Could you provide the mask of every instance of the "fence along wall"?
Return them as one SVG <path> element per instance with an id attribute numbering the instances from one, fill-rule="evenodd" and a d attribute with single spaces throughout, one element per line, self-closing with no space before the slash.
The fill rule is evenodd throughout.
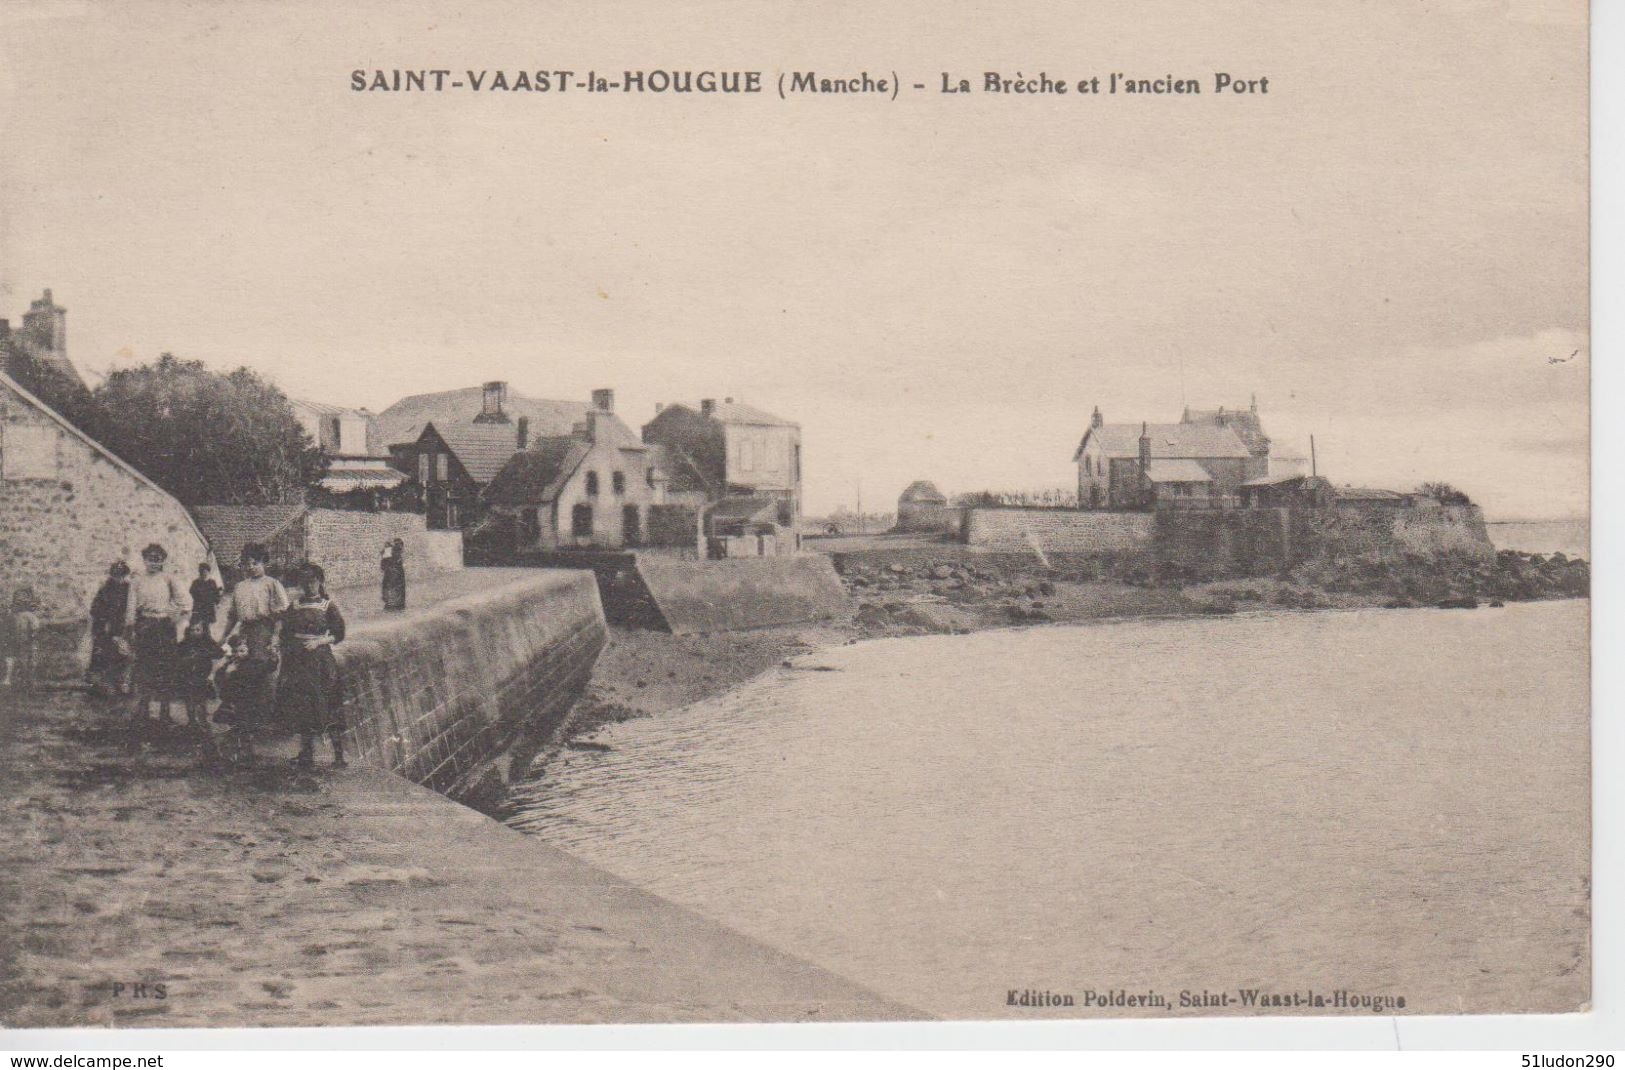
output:
<path id="1" fill-rule="evenodd" d="M 361 623 L 335 650 L 341 670 L 346 712 L 358 757 L 457 798 L 469 796 L 508 750 L 526 736 L 556 724 L 582 692 L 607 638 L 604 616 L 592 572 L 539 570 L 493 589 L 397 616 Z"/>

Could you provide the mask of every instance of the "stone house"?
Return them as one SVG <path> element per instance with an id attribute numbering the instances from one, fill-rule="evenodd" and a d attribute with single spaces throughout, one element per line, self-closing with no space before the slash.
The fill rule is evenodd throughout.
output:
<path id="1" fill-rule="evenodd" d="M 33 588 L 48 634 L 47 671 L 64 672 L 63 659 L 83 655 L 88 638 L 88 607 L 113 561 L 122 560 L 139 569 L 141 549 L 153 542 L 167 548 L 169 568 L 182 578 L 192 578 L 200 563 L 212 561 L 205 537 L 181 503 L 64 418 L 6 374 L 0 372 L 0 597 L 9 600 L 17 586 Z"/>
<path id="2" fill-rule="evenodd" d="M 1158 507 L 1212 508 L 1239 505 L 1242 484 L 1270 473 L 1271 443 L 1259 420 L 1255 401 L 1249 410 L 1186 410 L 1178 424 L 1106 423 L 1097 405 L 1073 459 L 1078 468 L 1079 503 L 1081 508 L 1140 509 Z"/>
<path id="3" fill-rule="evenodd" d="M 802 499 L 801 437 L 799 424 L 731 398 L 702 400 L 698 410 L 679 404 L 658 406 L 656 416 L 642 428 L 643 442 L 662 447 L 669 494 L 682 494 L 710 503 L 729 497 L 770 497 L 781 503 L 779 524 L 791 528 L 800 516 Z"/>
<path id="4" fill-rule="evenodd" d="M 484 515 L 483 490 L 512 456 L 540 437 L 568 436 L 586 416 L 590 406 L 580 403 L 529 400 L 510 393 L 505 382 L 491 381 L 479 388 L 413 396 L 396 403 L 378 415 L 375 434 L 387 444 L 392 466 L 416 482 L 430 528 L 468 530 L 479 525 Z"/>
<path id="5" fill-rule="evenodd" d="M 320 483 L 321 489 L 333 495 L 354 496 L 373 496 L 374 507 L 388 493 L 406 481 L 406 475 L 391 466 L 388 452 L 376 446 L 372 430 L 373 416 L 368 410 L 346 408 L 308 400 L 290 398 L 290 405 L 311 439 L 329 458 L 329 467 Z"/>
<path id="6" fill-rule="evenodd" d="M 485 488 L 481 497 L 493 524 L 517 553 L 567 549 L 624 549 L 646 545 L 651 509 L 657 504 L 655 475 L 648 462 L 649 448 L 615 415 L 613 390 L 594 390 L 590 408 L 569 435 L 549 435 L 536 439 L 510 456 Z"/>

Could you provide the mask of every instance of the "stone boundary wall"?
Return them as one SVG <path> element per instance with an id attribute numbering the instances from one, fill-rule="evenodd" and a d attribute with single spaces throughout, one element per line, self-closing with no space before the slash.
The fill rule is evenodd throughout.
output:
<path id="1" fill-rule="evenodd" d="M 582 693 L 608 636 L 596 582 L 589 571 L 540 570 L 486 591 L 447 601 L 426 609 L 362 623 L 334 650 L 340 666 L 347 719 L 358 758 L 459 799 L 471 795 L 499 758 L 524 737 L 555 724 Z"/>
<path id="2" fill-rule="evenodd" d="M 967 546 L 989 552 L 1077 556 L 1088 555 L 1151 553 L 1156 520 L 1151 513 L 1027 508 L 978 508 L 966 510 L 964 537 Z"/>
<path id="3" fill-rule="evenodd" d="M 311 508 L 305 516 L 305 555 L 323 567 L 330 588 L 379 584 L 381 578 L 379 562 L 384 544 L 398 537 L 405 543 L 408 580 L 462 569 L 464 561 L 462 531 L 427 530 L 422 514 L 395 512 L 368 512 Z"/>

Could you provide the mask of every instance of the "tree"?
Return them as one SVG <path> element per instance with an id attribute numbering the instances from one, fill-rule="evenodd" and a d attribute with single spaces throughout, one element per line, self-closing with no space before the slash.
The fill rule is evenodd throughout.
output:
<path id="1" fill-rule="evenodd" d="M 305 489 L 321 478 L 327 462 L 299 422 L 283 392 L 245 367 L 224 375 L 208 370 L 201 361 L 181 360 L 166 352 L 157 363 L 113 371 L 94 393 L 100 441 L 185 504 L 266 504 L 302 501 Z"/>
<path id="2" fill-rule="evenodd" d="M 1446 505 L 1472 505 L 1469 496 L 1448 483 L 1440 481 L 1422 483 L 1416 490 L 1417 494 L 1435 499 Z"/>

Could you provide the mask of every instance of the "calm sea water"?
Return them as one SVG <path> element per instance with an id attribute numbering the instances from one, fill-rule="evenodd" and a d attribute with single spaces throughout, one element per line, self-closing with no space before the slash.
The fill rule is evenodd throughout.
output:
<path id="1" fill-rule="evenodd" d="M 1582 520 L 1526 521 L 1487 522 L 1487 528 L 1491 541 L 1497 548 L 1544 554 L 1559 553 L 1590 559 L 1589 522 Z"/>
<path id="2" fill-rule="evenodd" d="M 1567 601 L 1471 611 L 1367 611 L 1138 622 L 877 641 L 831 650 L 780 669 L 723 698 L 600 733 L 610 752 L 570 752 L 549 767 L 516 824 L 573 853 L 746 933 L 934 1014 L 972 1018 L 1137 1011 L 1029 1011 L 1008 1005 L 1010 991 L 1159 993 L 1179 1013 L 1179 992 L 1237 993 L 1242 987 L 1405 996 L 1408 1011 L 1569 1009 L 1586 998 L 1588 818 L 1587 602 Z"/>

